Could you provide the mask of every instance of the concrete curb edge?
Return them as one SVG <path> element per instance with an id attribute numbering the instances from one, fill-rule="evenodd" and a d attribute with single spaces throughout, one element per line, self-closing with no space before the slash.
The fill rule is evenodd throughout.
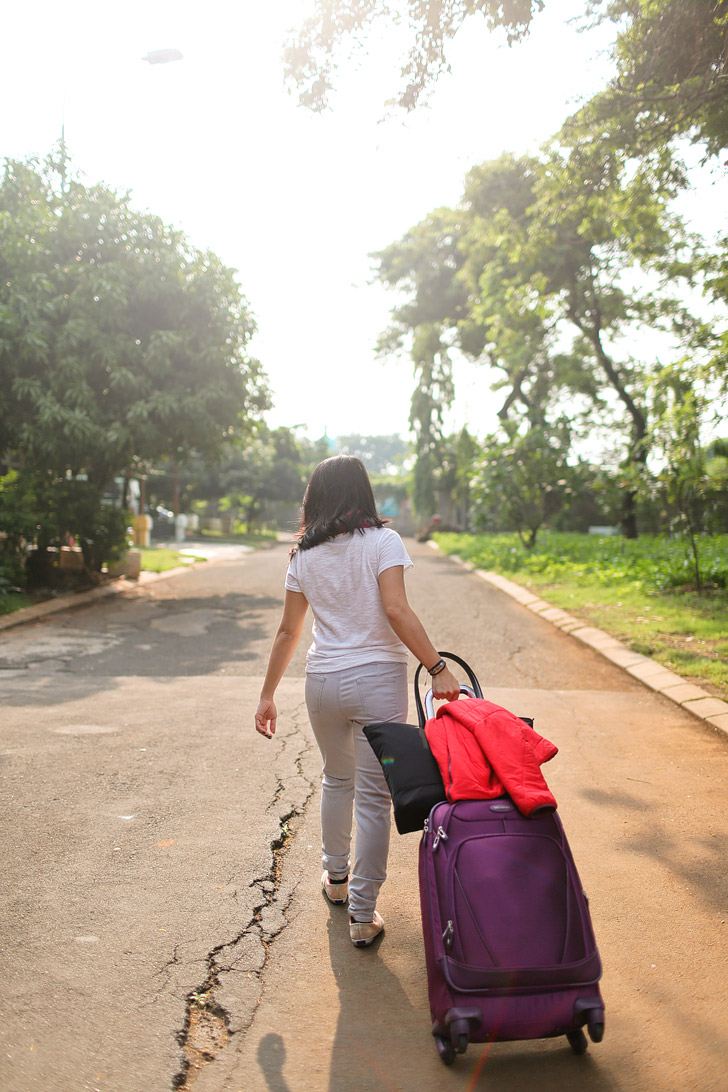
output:
<path id="1" fill-rule="evenodd" d="M 51 614 L 81 606 L 91 601 L 126 592 L 142 591 L 150 584 L 181 574 L 189 569 L 191 565 L 183 565 L 160 573 L 142 572 L 139 579 L 120 578 L 86 591 L 66 593 L 35 605 L 17 610 L 7 615 L 0 616 L 0 632 L 13 627 L 39 620 Z M 195 564 L 205 564 L 210 562 L 198 562 Z"/>
<path id="2" fill-rule="evenodd" d="M 656 661 L 633 650 L 604 631 L 571 616 L 565 611 L 545 601 L 526 588 L 496 573 L 481 569 L 453 555 L 445 555 L 436 543 L 430 540 L 427 545 L 493 586 L 552 624 L 593 649 L 638 680 L 728 736 L 728 703 L 712 695 L 684 679 Z"/>

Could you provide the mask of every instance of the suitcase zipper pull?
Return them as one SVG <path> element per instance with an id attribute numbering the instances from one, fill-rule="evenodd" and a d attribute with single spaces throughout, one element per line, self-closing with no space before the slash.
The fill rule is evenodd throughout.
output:
<path id="1" fill-rule="evenodd" d="M 441 825 L 439 825 L 437 831 L 433 840 L 433 850 L 437 849 L 440 839 L 445 841 L 449 838 L 447 834 Z"/>
<path id="2" fill-rule="evenodd" d="M 454 926 L 452 920 L 448 920 L 446 927 L 442 935 L 442 938 L 446 948 L 451 948 L 454 934 Z"/>

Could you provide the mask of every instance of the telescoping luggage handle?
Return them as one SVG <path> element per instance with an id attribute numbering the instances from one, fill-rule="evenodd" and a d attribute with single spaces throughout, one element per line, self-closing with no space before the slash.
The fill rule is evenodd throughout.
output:
<path id="1" fill-rule="evenodd" d="M 431 688 L 426 692 L 424 708 L 419 687 L 419 679 L 424 666 L 420 663 L 416 671 L 414 682 L 415 703 L 420 727 L 424 727 L 426 720 L 434 715 L 434 702 Z M 440 650 L 439 654 L 441 658 L 451 660 L 464 669 L 471 683 L 471 687 L 461 685 L 460 692 L 478 698 L 483 698 L 482 689 L 476 676 L 469 664 L 457 655 Z"/>

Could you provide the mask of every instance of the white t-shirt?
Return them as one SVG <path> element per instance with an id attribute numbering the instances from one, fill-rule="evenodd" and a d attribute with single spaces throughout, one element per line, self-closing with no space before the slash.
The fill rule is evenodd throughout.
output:
<path id="1" fill-rule="evenodd" d="M 312 671 L 331 672 L 368 663 L 407 662 L 408 651 L 389 625 L 381 600 L 377 577 L 388 568 L 400 565 L 409 570 L 412 564 L 400 537 L 394 530 L 384 527 L 344 534 L 310 549 L 296 552 L 290 561 L 285 584 L 286 588 L 304 594 L 314 612 L 313 640 L 307 654 L 307 668 Z"/>

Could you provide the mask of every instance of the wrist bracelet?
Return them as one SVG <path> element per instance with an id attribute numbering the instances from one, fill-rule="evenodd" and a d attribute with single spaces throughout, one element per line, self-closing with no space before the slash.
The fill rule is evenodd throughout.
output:
<path id="1" fill-rule="evenodd" d="M 432 677 L 440 673 L 445 670 L 447 665 L 444 659 L 440 659 L 431 669 L 428 669 L 428 674 Z"/>

